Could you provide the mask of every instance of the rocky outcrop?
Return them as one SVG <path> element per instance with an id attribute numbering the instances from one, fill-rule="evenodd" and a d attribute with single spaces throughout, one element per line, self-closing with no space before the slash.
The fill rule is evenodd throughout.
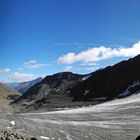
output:
<path id="1" fill-rule="evenodd" d="M 19 132 L 18 132 L 11 130 L 0 130 L 0 140 L 37 140 L 37 139 L 26 134 Z"/>
<path id="2" fill-rule="evenodd" d="M 135 140 L 140 140 L 140 135 L 138 136 L 137 136 Z"/>

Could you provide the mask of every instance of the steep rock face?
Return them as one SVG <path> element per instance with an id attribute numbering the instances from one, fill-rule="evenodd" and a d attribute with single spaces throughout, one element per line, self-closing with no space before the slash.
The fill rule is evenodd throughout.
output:
<path id="1" fill-rule="evenodd" d="M 38 83 L 43 79 L 40 77 L 36 79 L 31 81 L 19 83 L 16 87 L 15 85 L 14 90 L 15 88 L 18 92 L 23 93 L 24 93 L 30 88 L 37 83 Z"/>
<path id="2" fill-rule="evenodd" d="M 7 86 L 1 83 L 0 84 L 0 112 L 8 113 L 12 111 L 12 109 L 9 104 L 10 102 L 18 98 L 21 94 L 19 93 L 15 90 L 14 90 Z"/>
<path id="3" fill-rule="evenodd" d="M 69 96 L 67 99 L 68 93 L 68 89 L 76 84 L 81 81 L 82 77 L 83 77 L 82 75 L 74 74 L 70 72 L 61 72 L 63 73 L 58 73 L 53 75 L 47 76 L 39 83 L 38 83 L 33 86 L 17 100 L 16 103 L 23 103 L 27 105 L 27 104 L 31 106 L 31 105 L 38 106 L 42 106 L 43 104 L 47 104 L 51 102 L 60 102 L 62 101 L 67 102 L 69 100 Z"/>
<path id="4" fill-rule="evenodd" d="M 126 61 L 123 61 L 113 66 L 110 66 L 98 71 L 94 72 L 91 77 L 75 86 L 76 87 L 71 88 L 71 93 L 70 93 L 73 98 L 74 101 L 83 100 L 92 100 L 96 98 L 106 97 L 104 98 L 109 99 L 110 99 L 118 97 L 119 95 L 127 90 L 130 85 L 133 85 L 129 90 L 133 91 L 130 93 L 133 93 L 138 90 L 140 90 L 140 85 L 138 84 L 135 87 L 134 85 L 136 82 L 139 83 L 140 79 L 140 55 L 139 55 L 135 57 Z"/>

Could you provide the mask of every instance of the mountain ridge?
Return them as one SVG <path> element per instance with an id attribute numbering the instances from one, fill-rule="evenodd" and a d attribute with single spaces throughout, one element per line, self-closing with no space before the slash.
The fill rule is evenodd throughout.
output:
<path id="1" fill-rule="evenodd" d="M 120 98 L 125 97 L 134 93 L 140 89 L 140 55 L 139 55 L 135 57 L 118 63 L 112 66 L 109 66 L 103 69 L 98 70 L 92 73 L 85 75 L 74 74 L 70 72 L 63 72 L 52 75 L 46 76 L 41 82 L 36 84 L 33 86 L 24 94 L 18 99 L 13 103 L 17 104 L 16 103 L 21 105 L 25 108 L 32 108 L 34 111 L 34 108 L 37 109 L 50 107 L 55 108 L 60 108 L 75 106 L 80 105 L 85 105 L 101 103 L 116 98 Z M 129 94 L 127 93 L 126 95 L 126 91 L 130 92 Z"/>
<path id="2" fill-rule="evenodd" d="M 78 100 L 90 99 L 92 98 L 103 97 L 107 96 L 108 99 L 114 98 L 118 96 L 120 93 L 125 92 L 126 89 L 136 81 L 140 81 L 140 55 L 137 56 L 129 59 L 118 63 L 112 66 L 109 66 L 101 70 L 99 70 L 93 73 L 93 75 L 86 80 L 81 83 L 72 89 L 71 90 L 71 95 L 74 99 L 75 101 Z M 85 90 L 89 90 L 89 92 L 90 93 L 86 94 L 86 98 L 84 95 Z M 79 88 L 80 87 L 82 88 Z"/>

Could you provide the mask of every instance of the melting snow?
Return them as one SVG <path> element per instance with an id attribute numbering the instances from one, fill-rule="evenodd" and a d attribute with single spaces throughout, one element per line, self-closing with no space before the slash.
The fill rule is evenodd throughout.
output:
<path id="1" fill-rule="evenodd" d="M 92 76 L 93 75 L 88 75 L 82 78 L 83 81 L 86 80 Z"/>
<path id="2" fill-rule="evenodd" d="M 14 128 L 15 124 L 16 124 L 15 121 L 11 120 L 13 121 L 10 121 L 10 126 L 5 127 L 10 130 L 10 129 Z"/>
<path id="3" fill-rule="evenodd" d="M 85 90 L 84 96 L 85 95 L 87 95 L 90 91 L 89 90 Z"/>
<path id="4" fill-rule="evenodd" d="M 15 125 L 15 121 L 11 121 L 10 123 L 13 127 Z"/>
<path id="5" fill-rule="evenodd" d="M 40 138 L 48 140 L 51 138 L 44 136 L 40 136 Z"/>
<path id="6" fill-rule="evenodd" d="M 134 88 L 136 86 L 140 85 L 140 81 L 136 80 L 138 81 L 134 81 L 134 83 L 127 88 L 126 91 L 120 94 L 119 97 L 124 97 L 130 95 L 132 93 L 128 90 L 130 90 L 130 88 Z"/>
<path id="7" fill-rule="evenodd" d="M 12 129 L 12 127 L 5 127 L 8 129 Z"/>

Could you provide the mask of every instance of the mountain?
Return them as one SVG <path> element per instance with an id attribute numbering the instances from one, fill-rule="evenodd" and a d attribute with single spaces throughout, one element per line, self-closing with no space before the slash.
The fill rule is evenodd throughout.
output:
<path id="1" fill-rule="evenodd" d="M 18 98 L 21 94 L 16 91 L 17 90 L 12 89 L 6 85 L 5 85 L 1 83 L 0 84 L 0 113 L 5 112 L 3 113 L 8 113 L 12 111 L 12 109 L 9 105 L 10 102 Z"/>
<path id="2" fill-rule="evenodd" d="M 66 72 L 58 73 L 53 75 L 47 76 L 39 83 L 36 84 L 29 89 L 17 100 L 14 102 L 21 105 L 28 110 L 29 109 L 33 110 L 43 108 L 47 109 L 62 108 L 80 106 L 101 103 L 108 100 L 110 100 L 116 98 L 122 98 L 130 95 L 140 90 L 140 55 L 137 56 L 126 61 L 123 61 L 119 63 L 112 66 L 109 66 L 103 69 L 98 70 L 90 74 L 84 75 L 82 75 L 74 74 L 70 72 Z"/>
<path id="3" fill-rule="evenodd" d="M 83 81 L 71 89 L 71 93 L 70 94 L 74 101 L 79 101 L 83 100 L 83 101 L 99 99 L 104 99 L 108 100 L 109 99 L 120 98 L 125 97 L 132 94 L 137 91 L 140 90 L 140 55 L 137 56 L 126 61 L 123 61 L 113 66 L 110 66 L 103 69 L 95 72 L 87 79 Z"/>
<path id="4" fill-rule="evenodd" d="M 65 106 L 64 102 L 65 103 L 71 101 L 70 97 L 67 96 L 69 91 L 67 90 L 72 87 L 81 81 L 84 76 L 82 75 L 74 74 L 70 72 L 62 72 L 52 75 L 46 76 L 41 82 L 36 84 L 33 86 L 19 98 L 16 102 L 17 103 L 22 104 L 27 107 L 28 106 L 35 108 L 36 108 L 48 105 L 49 104 L 51 109 L 51 105 L 53 107 Z"/>
<path id="5" fill-rule="evenodd" d="M 23 82 L 18 84 L 13 88 L 16 89 L 18 92 L 23 93 L 24 93 L 35 84 L 40 82 L 42 79 L 42 77 L 40 77 L 31 81 Z"/>

